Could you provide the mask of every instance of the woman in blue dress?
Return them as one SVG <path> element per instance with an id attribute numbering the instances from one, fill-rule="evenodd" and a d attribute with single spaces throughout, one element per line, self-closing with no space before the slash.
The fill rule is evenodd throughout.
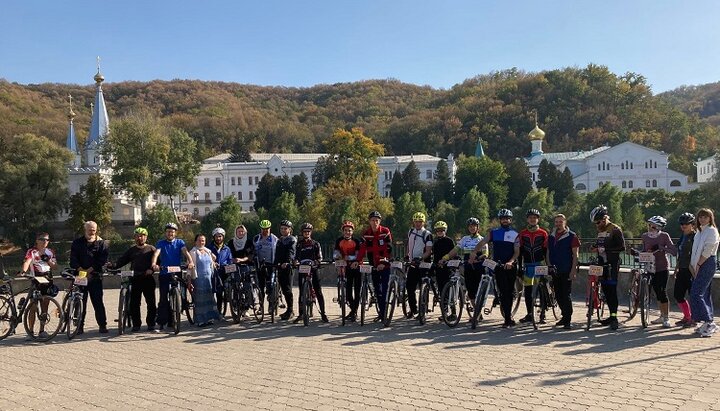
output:
<path id="1" fill-rule="evenodd" d="M 214 297 L 213 286 L 213 275 L 215 263 L 215 258 L 211 251 L 205 247 L 206 242 L 206 238 L 203 234 L 198 234 L 195 239 L 195 245 L 190 252 L 192 258 L 195 265 L 195 273 L 193 276 L 193 280 L 194 318 L 195 323 L 202 327 L 213 324 L 213 320 L 217 320 L 220 318 Z"/>

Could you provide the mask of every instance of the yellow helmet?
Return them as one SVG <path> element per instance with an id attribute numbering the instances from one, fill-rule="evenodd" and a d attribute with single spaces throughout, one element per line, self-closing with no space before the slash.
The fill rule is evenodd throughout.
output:
<path id="1" fill-rule="evenodd" d="M 262 229 L 267 229 L 271 227 L 271 222 L 268 220 L 261 220 L 259 224 L 259 227 Z"/>
<path id="2" fill-rule="evenodd" d="M 416 212 L 413 216 L 413 221 L 421 221 L 425 222 L 426 221 L 426 217 L 424 213 L 420 212 Z"/>
<path id="3" fill-rule="evenodd" d="M 447 230 L 448 226 L 446 222 L 442 221 L 437 221 L 434 225 L 434 229 L 437 230 L 441 229 L 443 230 Z"/>

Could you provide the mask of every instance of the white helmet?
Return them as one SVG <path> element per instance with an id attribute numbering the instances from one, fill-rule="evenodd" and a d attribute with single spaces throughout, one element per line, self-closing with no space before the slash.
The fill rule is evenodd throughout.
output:
<path id="1" fill-rule="evenodd" d="M 664 228 L 666 226 L 667 222 L 667 221 L 664 217 L 660 216 L 653 216 L 646 220 L 647 222 L 656 226 L 660 228 Z"/>
<path id="2" fill-rule="evenodd" d="M 219 234 L 220 234 L 224 237 L 226 234 L 224 229 L 219 227 L 216 227 L 212 232 L 212 237 L 214 237 Z"/>

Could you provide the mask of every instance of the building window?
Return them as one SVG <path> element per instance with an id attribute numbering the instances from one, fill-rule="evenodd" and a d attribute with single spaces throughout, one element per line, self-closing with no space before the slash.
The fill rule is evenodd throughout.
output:
<path id="1" fill-rule="evenodd" d="M 216 192 L 216 201 L 220 201 L 222 198 L 221 194 L 220 192 Z"/>
<path id="2" fill-rule="evenodd" d="M 193 196 L 193 201 L 198 201 L 199 199 L 199 195 L 198 193 L 194 193 Z"/>
<path id="3" fill-rule="evenodd" d="M 625 168 L 625 164 L 623 163 L 621 163 L 621 169 L 624 170 Z"/>
<path id="4" fill-rule="evenodd" d="M 532 173 L 532 181 L 535 182 L 536 180 L 536 174 L 534 173 Z"/>
<path id="5" fill-rule="evenodd" d="M 655 188 L 657 187 L 657 180 L 653 180 L 652 183 L 652 187 Z"/>
<path id="6" fill-rule="evenodd" d="M 648 167 L 648 163 L 646 160 L 645 165 L 646 170 Z"/>
<path id="7" fill-rule="evenodd" d="M 254 200 L 254 193 L 255 192 L 251 191 L 249 193 L 249 200 Z"/>
<path id="8" fill-rule="evenodd" d="M 622 187 L 623 189 L 627 188 L 627 184 L 626 181 L 623 180 L 622 183 Z"/>
<path id="9" fill-rule="evenodd" d="M 258 185 L 259 183 L 259 177 L 257 176 L 255 176 L 255 185 Z"/>
<path id="10" fill-rule="evenodd" d="M 205 215 L 209 214 L 210 212 L 210 207 L 205 207 Z"/>
<path id="11" fill-rule="evenodd" d="M 630 168 L 631 170 L 635 167 L 633 167 L 633 163 L 630 163 Z"/>
<path id="12" fill-rule="evenodd" d="M 187 194 L 182 194 L 181 197 L 181 201 L 186 202 L 187 202 Z"/>
<path id="13" fill-rule="evenodd" d="M 236 185 L 236 181 L 235 177 L 231 177 L 231 185 L 234 186 Z"/>
<path id="14" fill-rule="evenodd" d="M 215 180 L 215 184 L 216 186 L 220 186 L 221 184 L 221 180 L 220 178 L 216 178 Z"/>
<path id="15" fill-rule="evenodd" d="M 210 179 L 208 178 L 204 178 L 204 185 L 205 187 L 209 187 L 210 183 Z"/>
<path id="16" fill-rule="evenodd" d="M 426 170 L 426 179 L 430 180 L 434 177 L 433 176 L 432 170 Z"/>
<path id="17" fill-rule="evenodd" d="M 243 197 L 242 192 L 238 192 L 237 194 L 238 198 L 238 200 L 242 201 L 243 199 Z"/>
<path id="18" fill-rule="evenodd" d="M 243 209 L 242 205 L 239 206 L 239 207 L 239 208 L 242 213 Z"/>
<path id="19" fill-rule="evenodd" d="M 580 183 L 575 186 L 576 191 L 577 190 L 586 190 L 587 188 L 585 184 L 581 183 Z"/>
<path id="20" fill-rule="evenodd" d="M 603 184 L 603 182 L 601 181 L 599 182 L 598 183 L 598 188 L 601 188 Z"/>
<path id="21" fill-rule="evenodd" d="M 634 185 L 632 180 L 631 179 L 628 183 L 628 187 L 631 188 L 633 188 L 633 184 Z"/>
<path id="22" fill-rule="evenodd" d="M 242 185 L 242 179 L 241 177 L 237 177 L 237 185 Z"/>
<path id="23" fill-rule="evenodd" d="M 252 185 L 252 177 L 248 177 L 248 185 Z"/>
<path id="24" fill-rule="evenodd" d="M 601 171 L 601 166 L 602 168 L 601 164 L 598 164 L 598 171 Z"/>
<path id="25" fill-rule="evenodd" d="M 647 188 L 651 187 L 651 183 L 650 180 L 646 180 L 646 188 Z"/>
<path id="26" fill-rule="evenodd" d="M 679 187 L 681 186 L 681 182 L 678 180 L 672 180 L 670 184 L 671 187 Z"/>
<path id="27" fill-rule="evenodd" d="M 199 208 L 194 208 L 193 211 L 193 215 L 197 216 L 199 213 Z"/>

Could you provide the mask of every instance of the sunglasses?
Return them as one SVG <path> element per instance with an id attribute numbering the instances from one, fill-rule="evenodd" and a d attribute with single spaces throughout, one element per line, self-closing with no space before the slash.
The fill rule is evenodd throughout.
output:
<path id="1" fill-rule="evenodd" d="M 598 221 L 597 221 L 593 224 L 598 225 L 602 223 L 602 220 Z"/>
<path id="2" fill-rule="evenodd" d="M 39 238 L 36 240 L 43 241 L 49 241 L 49 238 Z"/>
<path id="3" fill-rule="evenodd" d="M 682 226 L 692 225 L 692 223 L 680 223 L 681 227 Z"/>

